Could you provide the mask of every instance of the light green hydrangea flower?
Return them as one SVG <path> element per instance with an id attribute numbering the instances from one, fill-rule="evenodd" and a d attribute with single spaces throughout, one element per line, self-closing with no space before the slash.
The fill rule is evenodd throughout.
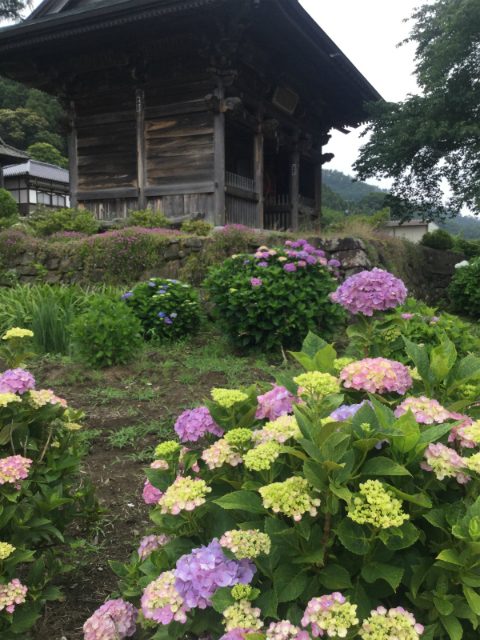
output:
<path id="1" fill-rule="evenodd" d="M 302 437 L 302 435 L 295 416 L 288 415 L 284 415 L 274 421 L 266 423 L 264 427 L 260 430 L 253 432 L 253 441 L 258 444 L 262 444 L 273 441 L 282 444 L 291 439 L 298 439 Z"/>
<path id="2" fill-rule="evenodd" d="M 259 489 L 261 495 L 263 500 L 263 506 L 267 509 L 272 509 L 274 513 L 281 513 L 293 518 L 296 522 L 300 521 L 305 513 L 309 513 L 314 518 L 318 512 L 316 508 L 320 506 L 321 500 L 312 497 L 312 488 L 306 479 L 296 476 L 287 479 L 283 482 L 273 483 Z"/>
<path id="3" fill-rule="evenodd" d="M 320 397 L 321 398 L 331 394 L 340 393 L 340 384 L 339 380 L 330 374 L 317 371 L 313 371 L 302 374 L 294 378 L 294 382 L 299 385 L 299 395 Z"/>
<path id="4" fill-rule="evenodd" d="M 281 453 L 281 446 L 276 442 L 271 441 L 260 445 L 246 453 L 244 460 L 246 468 L 253 471 L 265 471 L 270 469 Z"/>
<path id="5" fill-rule="evenodd" d="M 232 530 L 225 533 L 220 540 L 220 545 L 225 548 L 230 550 L 238 559 L 253 559 L 263 554 L 269 555 L 271 548 L 271 541 L 269 536 L 257 530 Z"/>
<path id="6" fill-rule="evenodd" d="M 354 359 L 349 357 L 342 357 L 334 360 L 333 364 L 334 370 L 340 373 L 345 367 L 354 362 Z"/>
<path id="7" fill-rule="evenodd" d="M 230 606 L 223 612 L 225 628 L 227 632 L 236 629 L 260 630 L 263 626 L 263 622 L 260 620 L 261 610 L 257 608 L 254 608 L 248 600 L 242 600 Z"/>
<path id="8" fill-rule="evenodd" d="M 248 395 L 238 390 L 225 389 L 221 388 L 214 388 L 211 392 L 212 399 L 219 405 L 224 408 L 229 409 L 233 407 L 236 404 L 243 402 L 248 399 Z"/>
<path id="9" fill-rule="evenodd" d="M 423 625 L 417 623 L 413 614 L 400 607 L 388 610 L 383 607 L 379 607 L 372 611 L 370 617 L 364 621 L 358 635 L 364 640 L 385 640 L 389 639 L 408 640 L 418 640 L 424 631 Z"/>
<path id="10" fill-rule="evenodd" d="M 244 428 L 238 428 L 227 432 L 224 437 L 225 441 L 231 446 L 235 447 L 244 448 L 248 447 L 252 441 L 253 433 L 250 429 Z"/>
<path id="11" fill-rule="evenodd" d="M 475 472 L 476 473 L 480 474 L 480 453 L 477 453 L 467 458 L 463 458 L 466 467 L 470 470 Z"/>
<path id="12" fill-rule="evenodd" d="M 168 460 L 173 458 L 176 454 L 180 452 L 181 447 L 179 443 L 175 441 L 167 441 L 158 445 L 155 450 L 155 457 L 159 459 Z"/>
<path id="13" fill-rule="evenodd" d="M 182 511 L 192 511 L 206 502 L 206 497 L 212 490 L 202 479 L 193 479 L 189 477 L 178 477 L 175 481 L 166 491 L 160 499 L 158 503 L 163 514 L 168 514 L 177 515 Z"/>
<path id="14" fill-rule="evenodd" d="M 16 549 L 14 546 L 9 543 L 5 542 L 0 542 L 0 560 L 4 560 L 8 558 Z"/>
<path id="15" fill-rule="evenodd" d="M 360 484 L 360 493 L 355 497 L 351 506 L 350 506 L 347 514 L 350 519 L 359 524 L 369 524 L 377 528 L 386 529 L 392 527 L 400 527 L 405 521 L 409 519 L 409 515 L 402 512 L 402 502 L 394 496 L 392 492 L 385 490 L 381 482 L 377 480 L 369 480 L 364 483 Z"/>
<path id="16" fill-rule="evenodd" d="M 236 601 L 249 600 L 253 592 L 253 588 L 247 584 L 237 584 L 232 588 L 231 593 L 232 596 Z"/>

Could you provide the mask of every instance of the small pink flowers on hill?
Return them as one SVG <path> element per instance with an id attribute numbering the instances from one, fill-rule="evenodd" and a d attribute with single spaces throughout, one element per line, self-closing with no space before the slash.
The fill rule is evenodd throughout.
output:
<path id="1" fill-rule="evenodd" d="M 85 623 L 83 628 L 84 634 L 84 640 L 122 640 L 134 636 L 136 629 L 136 621 L 138 612 L 133 605 L 121 599 L 108 601 L 100 607 Z"/>
<path id="2" fill-rule="evenodd" d="M 405 302 L 408 292 L 403 282 L 390 273 L 375 267 L 372 271 L 364 271 L 349 278 L 330 296 L 332 301 L 338 303 L 353 314 L 361 314 L 365 316 L 371 316 L 377 311 L 384 311 L 399 306 Z"/>
<path id="3" fill-rule="evenodd" d="M 397 393 L 402 396 L 414 385 L 408 368 L 401 363 L 383 358 L 368 358 L 350 364 L 345 367 L 340 374 L 340 378 L 343 382 L 344 387 L 366 392 L 383 394 L 388 393 Z"/>

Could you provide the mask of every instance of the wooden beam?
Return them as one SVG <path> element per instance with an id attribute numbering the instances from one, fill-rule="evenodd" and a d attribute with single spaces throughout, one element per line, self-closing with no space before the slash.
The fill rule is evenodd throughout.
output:
<path id="1" fill-rule="evenodd" d="M 225 113 L 220 112 L 214 114 L 214 174 L 215 192 L 214 221 L 216 226 L 221 226 L 225 225 L 226 213 L 225 175 L 226 167 L 225 130 Z M 223 100 L 225 92 L 222 82 L 219 80 L 215 94 L 219 100 Z"/>
<path id="2" fill-rule="evenodd" d="M 290 188 L 289 188 L 291 208 L 291 226 L 293 231 L 297 231 L 299 227 L 299 196 L 300 174 L 300 152 L 297 145 L 295 146 L 291 154 L 290 161 Z"/>
<path id="3" fill-rule="evenodd" d="M 257 211 L 257 222 L 258 228 L 263 229 L 265 225 L 264 222 L 264 136 L 260 125 L 254 137 L 254 160 L 255 182 L 255 190 L 258 198 Z"/>
<path id="4" fill-rule="evenodd" d="M 314 189 L 315 197 L 315 214 L 317 219 L 317 223 L 320 224 L 321 219 L 322 215 L 322 194 L 323 178 L 322 163 L 318 161 L 315 165 L 315 177 L 314 175 L 315 185 Z"/>
<path id="5" fill-rule="evenodd" d="M 69 170 L 70 184 L 70 207 L 75 208 L 78 203 L 77 191 L 78 193 L 78 142 L 75 118 L 75 105 L 73 101 L 70 104 L 69 115 L 70 127 L 69 125 L 68 144 Z"/>
<path id="6" fill-rule="evenodd" d="M 146 205 L 145 187 L 146 185 L 146 155 L 145 132 L 145 98 L 143 89 L 137 87 L 136 92 L 136 135 L 137 157 L 137 173 L 138 195 L 138 205 L 139 209 L 145 209 Z"/>

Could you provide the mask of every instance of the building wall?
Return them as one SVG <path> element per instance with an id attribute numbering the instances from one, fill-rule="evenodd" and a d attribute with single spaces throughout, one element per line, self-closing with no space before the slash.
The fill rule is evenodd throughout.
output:
<path id="1" fill-rule="evenodd" d="M 412 226 L 414 225 L 408 225 L 390 226 L 382 228 L 382 232 L 390 236 L 407 240 L 416 244 L 420 243 L 424 235 L 428 232 L 433 231 L 439 227 L 433 223 L 425 223 Z"/>

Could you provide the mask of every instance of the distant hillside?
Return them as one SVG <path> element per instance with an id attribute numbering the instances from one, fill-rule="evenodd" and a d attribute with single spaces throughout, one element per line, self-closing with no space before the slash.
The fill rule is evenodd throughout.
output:
<path id="1" fill-rule="evenodd" d="M 441 227 L 453 235 L 457 235 L 466 239 L 476 239 L 480 238 L 480 221 L 477 217 L 471 216 L 459 216 L 445 221 L 440 224 Z"/>
<path id="2" fill-rule="evenodd" d="M 336 170 L 323 170 L 323 181 L 326 186 L 341 197 L 345 202 L 358 202 L 371 193 L 385 193 L 385 191 L 375 186 L 362 182 L 354 182 L 353 177 Z"/>

